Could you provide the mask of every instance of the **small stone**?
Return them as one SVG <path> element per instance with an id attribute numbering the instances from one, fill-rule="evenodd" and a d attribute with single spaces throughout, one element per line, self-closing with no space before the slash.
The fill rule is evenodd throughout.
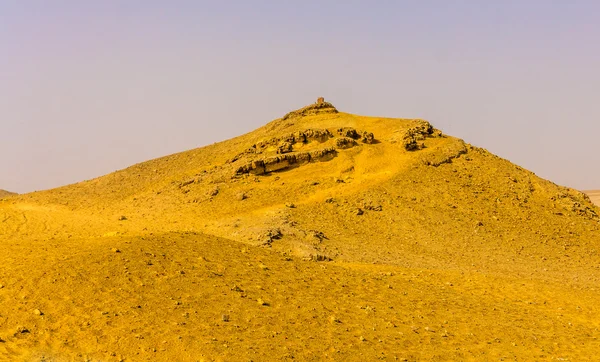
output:
<path id="1" fill-rule="evenodd" d="M 229 322 L 230 320 L 230 316 L 226 314 L 223 314 L 221 319 L 222 319 L 223 322 Z"/>
<path id="2" fill-rule="evenodd" d="M 359 338 L 361 342 L 367 341 L 366 340 L 366 338 L 362 336 L 359 337 Z"/>
<path id="3" fill-rule="evenodd" d="M 0 284 L 0 289 L 3 289 L 4 287 L 4 285 L 2 284 Z"/>
<path id="4" fill-rule="evenodd" d="M 30 332 L 29 329 L 23 326 L 18 326 L 16 329 L 16 333 L 21 334 L 29 333 Z"/>
<path id="5" fill-rule="evenodd" d="M 239 193 L 236 198 L 238 199 L 236 200 L 242 201 L 248 198 L 246 194 L 242 192 L 243 193 Z"/>
<path id="6" fill-rule="evenodd" d="M 120 253 L 121 251 L 117 248 L 112 248 L 111 251 L 115 253 Z"/>
<path id="7" fill-rule="evenodd" d="M 288 208 L 296 208 L 296 205 L 293 203 L 286 203 L 285 207 L 286 206 Z"/>
<path id="8" fill-rule="evenodd" d="M 127 220 L 127 217 L 123 215 L 121 215 L 118 220 L 120 221 L 124 221 Z"/>
<path id="9" fill-rule="evenodd" d="M 355 210 L 355 214 L 358 216 L 363 215 L 364 213 L 364 211 L 360 208 L 358 208 Z"/>
<path id="10" fill-rule="evenodd" d="M 258 304 L 262 306 L 268 306 L 268 303 L 263 300 L 260 297 L 257 301 Z"/>
<path id="11" fill-rule="evenodd" d="M 40 316 L 44 315 L 43 312 L 42 313 L 39 309 L 35 309 L 33 312 L 34 314 Z"/>

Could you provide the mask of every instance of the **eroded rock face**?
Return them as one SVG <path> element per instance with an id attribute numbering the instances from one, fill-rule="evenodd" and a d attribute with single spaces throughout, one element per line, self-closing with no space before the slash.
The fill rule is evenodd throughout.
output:
<path id="1" fill-rule="evenodd" d="M 338 150 L 345 150 L 359 145 L 357 140 L 361 140 L 365 144 L 375 143 L 375 136 L 369 132 L 360 132 L 353 128 L 343 128 L 336 131 L 342 137 L 337 137 L 330 131 L 326 129 L 309 129 L 292 133 L 282 137 L 277 137 L 256 143 L 229 162 L 234 163 L 243 159 L 250 159 L 236 169 L 235 174 L 240 175 L 244 174 L 261 175 L 300 166 L 310 162 L 328 161 L 336 157 Z M 323 147 L 308 151 L 295 151 L 295 145 L 300 144 L 305 145 L 313 141 L 324 143 Z"/>
<path id="2" fill-rule="evenodd" d="M 322 161 L 326 161 L 334 158 L 337 152 L 335 148 L 330 147 L 322 149 L 306 152 L 299 152 L 283 154 L 278 156 L 269 157 L 252 161 L 240 167 L 236 171 L 236 175 L 246 174 L 261 175 L 303 165 L 310 162 Z"/>
<path id="3" fill-rule="evenodd" d="M 306 143 L 312 141 L 325 142 L 334 136 L 330 131 L 322 129 L 307 129 L 305 130 L 295 132 L 282 137 L 276 137 L 256 143 L 243 152 L 235 156 L 230 162 L 234 162 L 246 156 L 249 156 L 262 154 L 270 148 L 276 148 L 278 154 L 283 154 L 293 152 L 293 146 L 298 143 Z"/>

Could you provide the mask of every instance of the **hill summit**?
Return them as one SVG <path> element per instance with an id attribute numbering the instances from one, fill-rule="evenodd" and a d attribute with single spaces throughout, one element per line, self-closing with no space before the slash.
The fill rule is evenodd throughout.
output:
<path id="1" fill-rule="evenodd" d="M 342 112 L 321 98 L 315 103 L 288 113 L 249 133 L 222 142 L 145 162 L 95 179 L 46 191 L 15 196 L 0 202 L 0 230 L 4 251 L 0 256 L 0 306 L 3 322 L 0 326 L 0 352 L 19 359 L 84 356 L 91 360 L 148 360 L 247 359 L 354 360 L 395 359 L 413 360 L 578 359 L 597 354 L 600 348 L 593 338 L 600 323 L 598 303 L 600 211 L 585 194 L 553 183 L 491 153 L 442 132 L 425 120 L 359 116 Z"/>

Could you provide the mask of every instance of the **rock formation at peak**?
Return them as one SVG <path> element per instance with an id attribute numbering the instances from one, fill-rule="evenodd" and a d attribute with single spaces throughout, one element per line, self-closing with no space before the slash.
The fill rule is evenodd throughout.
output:
<path id="1" fill-rule="evenodd" d="M 325 101 L 323 97 L 319 97 L 315 103 L 309 105 L 294 111 L 288 113 L 281 119 L 286 120 L 295 118 L 299 118 L 307 116 L 312 116 L 324 114 L 335 114 L 339 111 L 330 103 Z"/>

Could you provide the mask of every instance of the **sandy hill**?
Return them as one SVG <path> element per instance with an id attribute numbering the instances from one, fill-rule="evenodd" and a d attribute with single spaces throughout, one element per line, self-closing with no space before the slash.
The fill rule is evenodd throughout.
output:
<path id="1" fill-rule="evenodd" d="M 0 198 L 4 198 L 9 196 L 13 196 L 17 194 L 4 190 L 0 189 Z"/>
<path id="2" fill-rule="evenodd" d="M 589 191 L 585 191 L 585 192 L 589 197 L 592 202 L 598 206 L 600 206 L 600 190 L 593 190 Z"/>
<path id="3" fill-rule="evenodd" d="M 328 102 L 319 102 L 283 116 L 250 133 L 220 143 L 142 163 L 96 179 L 52 190 L 23 195 L 0 202 L 0 232 L 6 252 L 0 256 L 1 349 L 11 359 L 87 358 L 91 360 L 261 360 L 268 359 L 343 360 L 403 359 L 407 360 L 576 359 L 596 354 L 600 349 L 595 337 L 598 326 L 599 209 L 581 192 L 553 184 L 516 165 L 444 133 L 423 120 L 356 116 L 338 111 Z"/>

